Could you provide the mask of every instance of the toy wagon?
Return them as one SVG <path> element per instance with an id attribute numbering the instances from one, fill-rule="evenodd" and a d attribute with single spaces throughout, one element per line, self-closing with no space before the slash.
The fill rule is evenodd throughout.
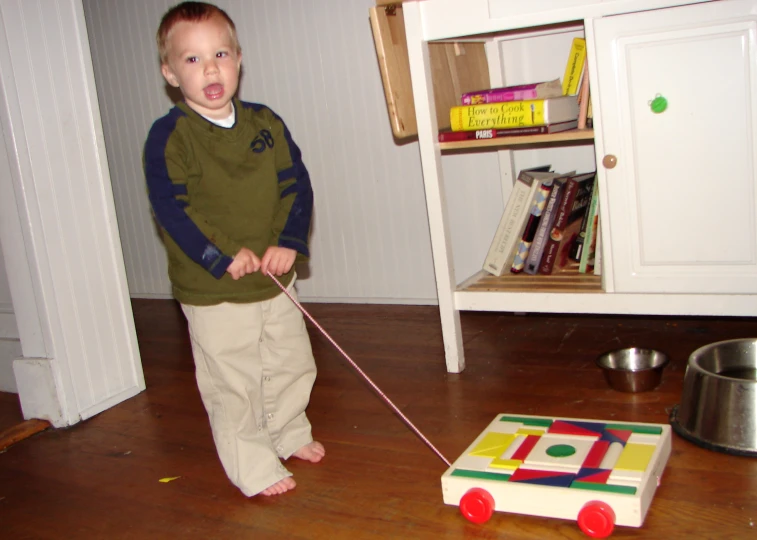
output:
<path id="1" fill-rule="evenodd" d="M 499 414 L 442 476 L 442 490 L 445 504 L 458 505 L 462 514 L 473 523 L 485 523 L 495 511 L 577 520 L 580 530 L 591 537 L 602 538 L 609 536 L 616 525 L 641 527 L 671 452 L 671 429 L 668 425 L 535 416 L 519 416 Z"/>

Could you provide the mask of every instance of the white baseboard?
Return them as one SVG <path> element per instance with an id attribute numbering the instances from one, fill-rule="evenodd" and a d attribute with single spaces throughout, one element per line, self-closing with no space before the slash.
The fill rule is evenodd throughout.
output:
<path id="1" fill-rule="evenodd" d="M 379 297 L 371 298 L 341 297 L 325 297 L 315 296 L 311 297 L 299 295 L 299 299 L 303 302 L 310 303 L 334 303 L 357 304 L 403 305 L 438 305 L 437 299 L 421 298 L 383 298 Z M 173 299 L 173 296 L 169 294 L 136 293 L 129 296 L 133 299 Z"/>
<path id="2" fill-rule="evenodd" d="M 438 305 L 437 299 L 406 298 L 402 299 L 390 298 L 361 298 L 339 297 L 310 297 L 298 294 L 299 300 L 304 303 L 334 303 L 376 305 Z"/>
<path id="3" fill-rule="evenodd" d="M 157 300 L 161 300 L 161 299 L 165 300 L 174 299 L 173 295 L 169 293 L 164 294 L 156 293 L 134 293 L 130 294 L 130 299 L 138 299 Z"/>
<path id="4" fill-rule="evenodd" d="M 22 355 L 20 340 L 14 339 L 0 339 L 0 391 L 5 392 L 18 393 L 18 390 L 13 369 L 13 361 Z"/>
<path id="5" fill-rule="evenodd" d="M 55 427 L 62 427 L 66 425 L 66 420 L 62 411 L 53 373 L 53 359 L 37 358 L 17 358 L 12 365 L 18 387 L 22 412 L 25 419 L 33 418 L 47 420 Z"/>

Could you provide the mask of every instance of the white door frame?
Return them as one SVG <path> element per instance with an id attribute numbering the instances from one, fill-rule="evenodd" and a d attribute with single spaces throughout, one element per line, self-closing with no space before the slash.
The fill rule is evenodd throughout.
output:
<path id="1" fill-rule="evenodd" d="M 145 388 L 116 218 L 83 9 L 81 0 L 0 0 L 0 124 L 11 175 L 0 175 L 0 235 L 23 356 L 14 361 L 14 371 L 24 418 L 43 418 L 58 427 L 74 424 L 141 392 Z"/>

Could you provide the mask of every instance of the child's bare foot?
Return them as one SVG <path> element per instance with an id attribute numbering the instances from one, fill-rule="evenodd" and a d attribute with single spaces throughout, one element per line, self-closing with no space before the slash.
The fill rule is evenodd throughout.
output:
<path id="1" fill-rule="evenodd" d="M 312 441 L 294 452 L 293 456 L 297 457 L 297 458 L 315 463 L 320 462 L 325 455 L 325 448 L 320 442 Z"/>
<path id="2" fill-rule="evenodd" d="M 268 496 L 281 494 L 285 492 L 295 488 L 296 483 L 292 477 L 286 477 L 281 480 L 275 483 L 266 489 L 261 492 L 262 495 Z"/>

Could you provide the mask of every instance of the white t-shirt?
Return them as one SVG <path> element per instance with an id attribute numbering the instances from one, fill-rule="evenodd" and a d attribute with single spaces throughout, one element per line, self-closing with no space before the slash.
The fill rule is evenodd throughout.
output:
<path id="1" fill-rule="evenodd" d="M 232 110 L 231 114 L 227 117 L 222 119 L 216 119 L 210 118 L 204 115 L 201 115 L 209 121 L 221 127 L 230 128 L 234 126 L 235 122 L 235 107 L 232 102 Z"/>

